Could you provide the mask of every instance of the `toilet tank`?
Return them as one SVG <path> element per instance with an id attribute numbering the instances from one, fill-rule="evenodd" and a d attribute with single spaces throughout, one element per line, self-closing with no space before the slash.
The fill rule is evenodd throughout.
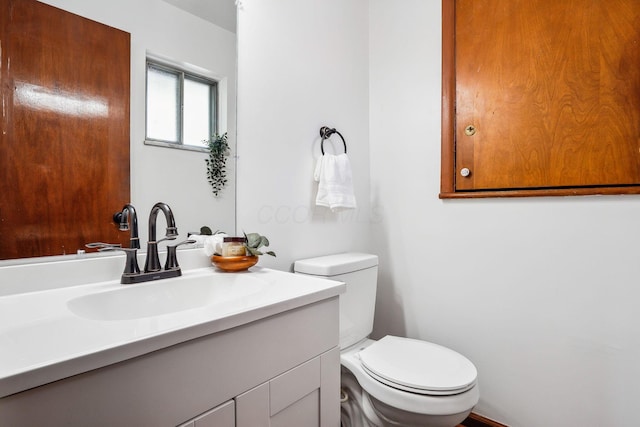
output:
<path id="1" fill-rule="evenodd" d="M 346 292 L 340 295 L 339 299 L 340 325 L 340 348 L 344 349 L 368 337 L 372 331 L 373 327 L 377 282 L 378 259 L 376 255 L 360 253 L 343 253 L 301 260 L 294 262 L 294 272 L 301 274 L 312 275 L 346 283 Z"/>

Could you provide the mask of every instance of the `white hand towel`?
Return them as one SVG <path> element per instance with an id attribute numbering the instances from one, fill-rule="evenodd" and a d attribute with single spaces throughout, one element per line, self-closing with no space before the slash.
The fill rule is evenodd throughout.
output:
<path id="1" fill-rule="evenodd" d="M 351 166 L 346 153 L 338 155 L 325 154 L 319 158 L 314 174 L 314 180 L 318 182 L 318 190 L 316 200 L 316 205 L 330 208 L 334 213 L 344 209 L 356 209 L 356 202 L 353 187 Z"/>

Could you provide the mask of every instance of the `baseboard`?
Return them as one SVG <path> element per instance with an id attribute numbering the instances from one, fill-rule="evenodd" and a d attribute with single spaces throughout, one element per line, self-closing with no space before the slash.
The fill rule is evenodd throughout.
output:
<path id="1" fill-rule="evenodd" d="M 472 412 L 461 424 L 461 426 L 468 427 L 508 427 L 507 425 L 499 423 L 482 416 L 478 415 Z"/>

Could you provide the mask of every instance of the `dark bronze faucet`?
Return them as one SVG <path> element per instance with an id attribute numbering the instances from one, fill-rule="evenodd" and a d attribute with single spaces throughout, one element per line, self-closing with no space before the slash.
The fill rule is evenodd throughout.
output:
<path id="1" fill-rule="evenodd" d="M 167 203 L 159 202 L 152 207 L 149 218 L 149 240 L 147 244 L 147 251 L 144 271 L 140 271 L 137 260 L 137 251 L 140 247 L 138 233 L 137 216 L 134 206 L 126 203 L 121 212 L 114 213 L 113 218 L 121 231 L 131 230 L 130 248 L 123 248 L 116 245 L 101 243 L 92 243 L 85 245 L 90 248 L 96 248 L 100 251 L 120 250 L 125 252 L 126 256 L 125 268 L 121 278 L 121 284 L 130 284 L 181 276 L 181 270 L 177 258 L 177 247 L 184 244 L 195 243 L 195 240 L 187 240 L 171 246 L 167 246 L 167 258 L 163 269 L 160 263 L 158 251 L 158 243 L 165 240 L 175 240 L 178 234 L 173 213 Z M 157 240 L 156 227 L 157 216 L 160 211 L 165 215 L 167 227 L 164 239 Z"/>

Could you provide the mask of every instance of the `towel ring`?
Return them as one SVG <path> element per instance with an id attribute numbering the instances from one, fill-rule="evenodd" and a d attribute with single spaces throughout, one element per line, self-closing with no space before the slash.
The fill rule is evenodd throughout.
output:
<path id="1" fill-rule="evenodd" d="M 347 149 L 346 142 L 343 136 L 334 128 L 330 128 L 326 126 L 324 126 L 320 128 L 320 135 L 322 139 L 321 142 L 321 151 L 324 156 L 324 151 L 323 144 L 326 139 L 330 138 L 330 136 L 334 134 L 334 133 L 339 135 L 342 140 L 344 147 L 344 151 L 346 155 Z"/>

